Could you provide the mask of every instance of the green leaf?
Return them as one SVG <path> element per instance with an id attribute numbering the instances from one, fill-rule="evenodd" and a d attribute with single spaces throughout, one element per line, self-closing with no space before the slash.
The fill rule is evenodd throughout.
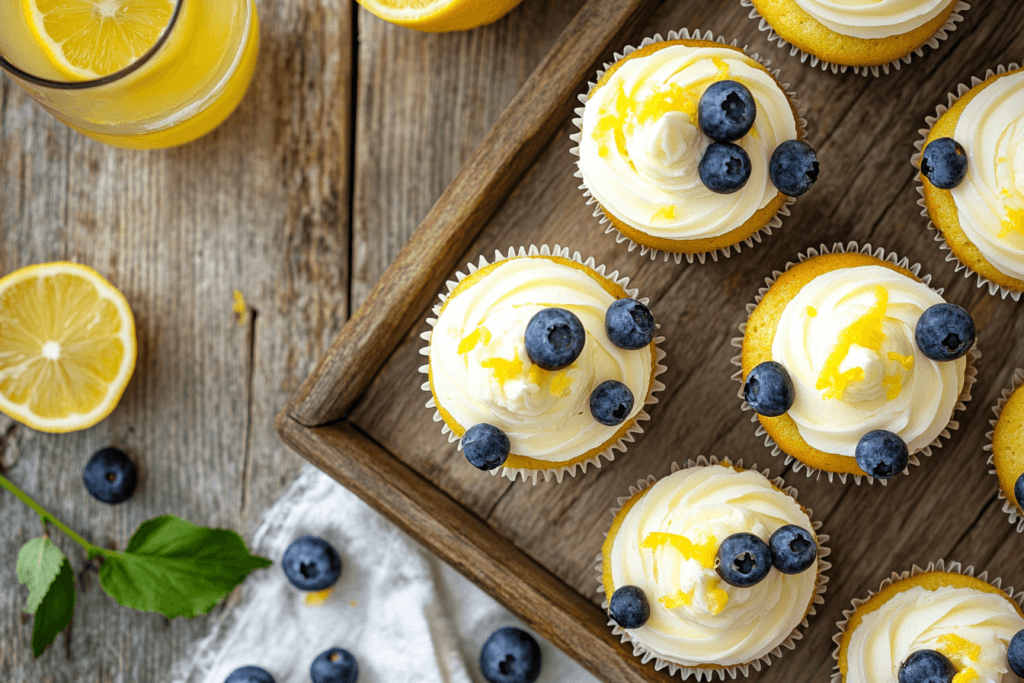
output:
<path id="1" fill-rule="evenodd" d="M 232 530 L 201 528 L 170 514 L 143 523 L 130 540 L 125 552 L 96 549 L 90 552 L 90 559 L 98 555 L 105 557 L 99 572 L 102 588 L 121 605 L 147 612 L 158 612 L 169 618 L 183 616 L 191 618 L 208 612 L 231 592 L 252 570 L 271 566 L 269 560 L 250 554 L 242 538 Z"/>
<path id="2" fill-rule="evenodd" d="M 59 571 L 42 600 L 35 614 L 32 641 L 33 655 L 38 658 L 55 639 L 57 635 L 67 627 L 72 618 L 76 600 L 73 571 L 68 560 L 64 558 L 60 565 Z"/>
<path id="3" fill-rule="evenodd" d="M 43 600 L 60 571 L 65 558 L 62 552 L 48 538 L 37 538 L 31 540 L 24 545 L 19 552 L 16 563 L 16 571 L 19 582 L 28 586 L 30 591 L 25 610 L 28 614 L 35 614 L 40 604 Z"/>

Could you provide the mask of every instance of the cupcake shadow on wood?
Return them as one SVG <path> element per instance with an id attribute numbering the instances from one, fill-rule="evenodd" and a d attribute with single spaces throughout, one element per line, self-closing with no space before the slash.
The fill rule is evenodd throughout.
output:
<path id="1" fill-rule="evenodd" d="M 456 442 L 474 467 L 511 478 L 556 480 L 612 459 L 642 432 L 639 422 L 650 419 L 644 407 L 658 402 L 654 394 L 665 386 L 656 378 L 665 371 L 653 316 L 626 279 L 565 248 L 541 246 L 496 252 L 492 263 L 483 257 L 455 275 L 428 322 L 432 329 L 420 336 L 429 343 L 421 352 L 429 361 L 419 369 L 428 376 L 422 388 L 433 395 L 427 405 L 450 442 Z"/>

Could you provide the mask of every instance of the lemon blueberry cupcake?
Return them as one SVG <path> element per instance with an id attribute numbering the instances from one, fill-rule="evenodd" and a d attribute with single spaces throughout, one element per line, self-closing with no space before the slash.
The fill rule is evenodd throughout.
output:
<path id="1" fill-rule="evenodd" d="M 840 623 L 841 633 L 836 637 L 838 670 L 833 679 L 834 683 L 877 683 L 882 680 L 903 683 L 1013 683 L 1024 671 L 1024 616 L 1017 601 L 999 588 L 1000 582 L 988 583 L 985 574 L 974 578 L 972 568 L 958 573 L 959 565 L 939 562 L 925 570 L 917 569 L 886 581 L 878 592 L 863 601 L 854 601 L 854 610 L 846 612 L 847 620 Z"/>
<path id="2" fill-rule="evenodd" d="M 490 264 L 482 258 L 436 308 L 426 350 L 428 382 L 424 386 L 434 396 L 428 406 L 436 409 L 435 421 L 443 421 L 450 440 L 461 437 L 460 446 L 469 462 L 480 469 L 503 472 L 514 479 L 517 474 L 558 478 L 603 456 L 612 460 L 612 448 L 625 450 L 624 440 L 632 441 L 632 434 L 641 431 L 636 422 L 648 418 L 643 405 L 655 402 L 653 392 L 662 388 L 655 376 L 665 370 L 657 363 L 664 354 L 657 349 L 654 318 L 642 300 L 635 299 L 636 291 L 627 289 L 628 280 L 569 253 L 567 249 L 534 248 L 511 251 Z"/>
<path id="3" fill-rule="evenodd" d="M 634 644 L 634 653 L 663 666 L 708 678 L 752 665 L 758 668 L 780 654 L 781 646 L 793 647 L 793 637 L 822 598 L 827 549 L 821 548 L 816 524 L 789 493 L 757 471 L 701 458 L 690 466 L 636 491 L 616 513 L 603 547 L 600 578 L 614 632 Z"/>
<path id="4" fill-rule="evenodd" d="M 958 0 L 743 0 L 742 4 L 754 8 L 751 17 L 763 17 L 762 28 L 769 26 L 780 45 L 792 44 L 794 55 L 798 49 L 812 58 L 812 64 L 834 65 L 833 71 L 852 67 L 857 71 L 870 69 L 877 76 L 877 68 L 882 66 L 887 74 L 890 63 L 899 68 L 901 62 L 909 63 L 912 54 L 922 55 L 925 44 L 935 48 L 962 17 L 959 13 L 971 6 Z"/>
<path id="5" fill-rule="evenodd" d="M 622 58 L 603 73 L 586 98 L 579 123 L 578 172 L 584 190 L 615 229 L 653 257 L 659 252 L 689 257 L 725 252 L 768 227 L 782 225 L 776 217 L 792 198 L 807 191 L 818 177 L 818 163 L 813 150 L 804 141 L 803 125 L 793 101 L 771 71 L 737 47 L 706 40 L 681 39 L 650 43 Z"/>
<path id="6" fill-rule="evenodd" d="M 973 318 L 963 308 L 949 303 L 900 263 L 853 251 L 842 253 L 820 253 L 800 262 L 778 276 L 753 309 L 743 330 L 741 364 L 742 396 L 779 449 L 809 468 L 837 474 L 886 479 L 904 470 L 914 454 L 928 450 L 950 426 L 953 414 L 970 395 L 965 390 L 969 353 L 976 339 Z"/>
<path id="7" fill-rule="evenodd" d="M 1018 531 L 1024 531 L 1024 392 L 1020 389 L 1024 380 L 1024 371 L 1018 370 L 1014 373 L 1013 389 L 1003 391 L 1003 397 L 994 409 L 997 419 L 992 422 L 994 429 L 986 435 L 991 442 L 985 447 L 990 453 L 989 464 L 993 465 L 992 473 L 998 477 L 999 497 L 1005 500 L 1003 508 L 1009 514 L 1011 523 L 1017 524 Z"/>
<path id="8" fill-rule="evenodd" d="M 966 92 L 936 119 L 924 141 L 922 153 L 914 159 L 919 166 L 926 213 L 957 260 L 977 275 L 981 284 L 988 280 L 992 293 L 998 287 L 1018 298 L 1024 289 L 1024 71 L 1017 69 L 990 76 Z"/>

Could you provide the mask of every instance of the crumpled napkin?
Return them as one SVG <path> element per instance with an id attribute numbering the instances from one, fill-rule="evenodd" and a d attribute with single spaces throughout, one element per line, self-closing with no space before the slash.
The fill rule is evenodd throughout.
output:
<path id="1" fill-rule="evenodd" d="M 482 591 L 434 557 L 346 489 L 309 464 L 285 494 L 267 513 L 252 542 L 253 552 L 272 559 L 274 566 L 249 575 L 241 600 L 171 669 L 174 683 L 221 683 L 237 666 L 258 665 L 270 672 L 278 683 L 310 683 L 309 666 L 319 653 L 334 646 L 352 651 L 360 666 L 359 683 L 485 683 L 478 666 L 479 651 L 489 634 L 502 626 L 522 624 Z M 308 607 L 303 593 L 293 588 L 285 577 L 279 562 L 291 541 L 303 534 L 319 535 L 333 544 L 342 557 L 343 574 L 323 606 Z M 542 652 L 542 673 L 537 683 L 598 683 L 596 679 L 538 636 Z"/>

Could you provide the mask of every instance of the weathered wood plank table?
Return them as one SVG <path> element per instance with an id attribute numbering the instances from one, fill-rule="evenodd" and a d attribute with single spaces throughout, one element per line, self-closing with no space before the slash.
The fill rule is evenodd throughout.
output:
<path id="1" fill-rule="evenodd" d="M 852 597 L 879 583 L 885 571 L 944 556 L 992 568 L 1014 585 L 1024 583 L 1024 570 L 1014 561 L 1023 542 L 1005 521 L 980 449 L 992 404 L 1020 358 L 1020 307 L 991 297 L 953 273 L 923 230 L 908 165 L 916 130 L 947 91 L 985 68 L 1024 57 L 1024 7 L 1012 0 L 977 2 L 958 31 L 935 52 L 880 80 L 820 72 L 770 45 L 736 0 L 673 0 L 664 3 L 642 35 L 682 27 L 711 29 L 771 58 L 810 110 L 811 140 L 829 169 L 776 235 L 740 257 L 702 268 L 650 262 L 597 232 L 569 174 L 569 121 L 472 250 L 519 243 L 518 226 L 542 223 L 555 242 L 588 247 L 599 260 L 630 272 L 675 333 L 666 343 L 672 368 L 648 434 L 612 467 L 565 483 L 556 492 L 464 475 L 436 433 L 416 389 L 414 337 L 407 339 L 353 415 L 358 426 L 387 448 L 409 454 L 422 472 L 588 599 L 596 599 L 590 563 L 609 517 L 592 515 L 640 476 L 668 473 L 668 463 L 699 453 L 732 454 L 784 473 L 832 536 L 834 568 L 826 603 L 802 643 L 761 677 L 767 680 L 824 681 L 829 673 L 832 625 Z M 260 1 L 264 40 L 256 79 L 239 112 L 212 136 L 175 151 L 139 154 L 105 148 L 59 125 L 7 79 L 0 79 L 0 274 L 36 262 L 68 258 L 95 266 L 126 294 L 138 318 L 139 366 L 118 411 L 94 429 L 74 435 L 44 436 L 0 418 L 0 470 L 94 542 L 121 548 L 140 521 L 166 512 L 251 535 L 264 511 L 299 470 L 301 460 L 281 446 L 271 422 L 584 1 L 529 0 L 495 26 L 464 34 L 421 35 L 383 23 L 346 0 Z M 970 308 L 980 323 L 985 356 L 973 400 L 949 444 L 924 466 L 886 488 L 831 485 L 792 474 L 756 439 L 728 381 L 734 319 L 763 276 L 817 241 L 881 239 L 887 248 L 923 263 L 952 298 Z M 31 622 L 21 616 L 25 594 L 13 575 L 17 548 L 40 531 L 37 518 L 9 496 L 0 495 L 0 680 L 48 683 L 166 680 L 171 662 L 229 605 L 195 621 L 167 620 L 121 608 L 99 590 L 94 574 L 85 573 L 73 626 L 41 660 L 31 660 Z M 112 509 L 90 499 L 80 481 L 90 453 L 107 444 L 119 445 L 141 465 L 142 483 L 132 502 Z M 231 312 L 233 289 L 242 291 L 252 309 L 244 325 Z M 77 547 L 57 539 L 79 570 L 86 560 Z"/>

